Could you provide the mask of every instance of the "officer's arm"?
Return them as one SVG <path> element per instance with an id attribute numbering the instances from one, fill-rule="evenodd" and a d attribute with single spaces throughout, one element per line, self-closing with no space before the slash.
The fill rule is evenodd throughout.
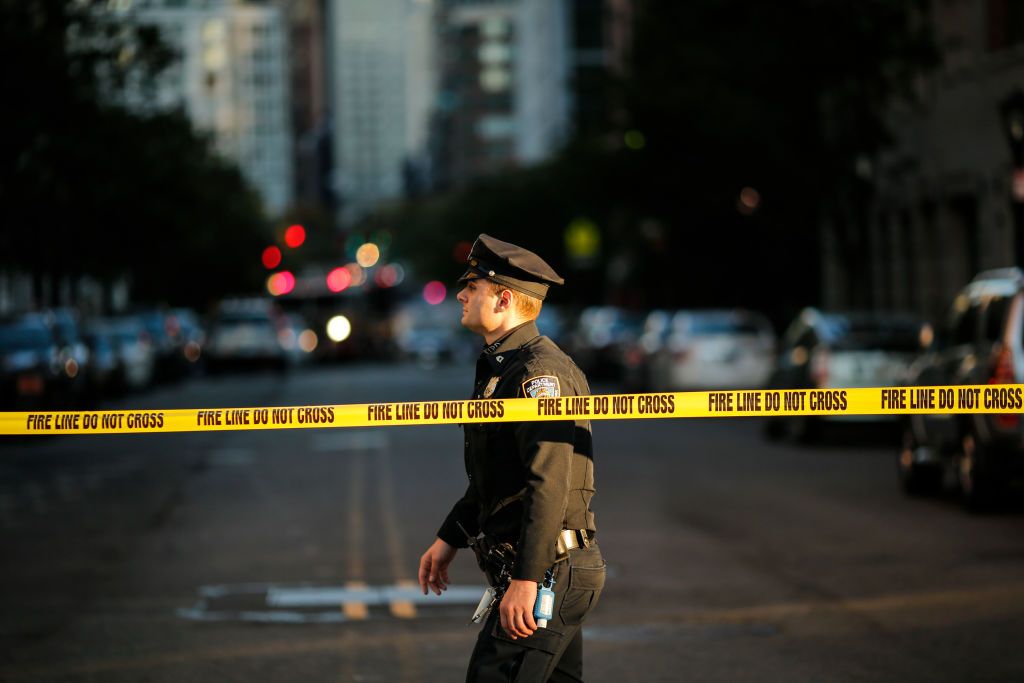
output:
<path id="1" fill-rule="evenodd" d="M 475 537 L 479 532 L 478 525 L 480 506 L 471 482 L 464 496 L 455 504 L 438 531 L 436 536 L 455 548 L 465 548 L 468 544 L 467 534 Z"/>
<path id="2" fill-rule="evenodd" d="M 575 423 L 571 420 L 561 421 L 539 421 L 519 423 L 516 427 L 516 436 L 520 454 L 527 469 L 526 491 L 523 500 L 523 519 L 518 556 L 512 578 L 541 582 L 546 570 L 554 564 L 557 537 L 561 530 L 565 514 L 570 483 L 570 470 L 574 447 Z M 560 395 L 572 395 L 572 390 L 565 380 L 560 380 Z M 544 374 L 531 372 L 529 376 Z M 545 373 L 552 376 L 556 373 Z"/>

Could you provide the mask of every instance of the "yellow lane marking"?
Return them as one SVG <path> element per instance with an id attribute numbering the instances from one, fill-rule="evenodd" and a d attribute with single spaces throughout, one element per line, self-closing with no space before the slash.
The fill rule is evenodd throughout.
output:
<path id="1" fill-rule="evenodd" d="M 395 600 L 390 602 L 390 608 L 391 614 L 397 618 L 408 619 L 416 618 L 416 609 L 414 604 L 410 601 L 399 600 Z M 415 584 L 409 580 L 397 580 L 396 585 L 400 588 L 412 588 Z"/>
<path id="2" fill-rule="evenodd" d="M 397 506 L 393 482 L 394 478 L 390 454 L 387 449 L 381 449 L 377 460 L 380 468 L 378 479 L 379 485 L 380 510 L 385 533 L 385 539 L 392 572 L 397 587 L 411 587 L 416 584 L 406 576 L 411 567 L 407 563 L 396 513 Z M 391 601 L 390 609 L 392 616 L 403 619 L 411 619 L 416 617 L 416 607 L 412 602 L 399 600 Z"/>
<path id="3" fill-rule="evenodd" d="M 364 620 L 368 619 L 369 613 L 367 604 L 365 602 L 353 601 L 347 601 L 341 604 L 342 610 L 347 618 L 354 620 Z M 345 588 L 355 591 L 365 591 L 367 587 L 366 581 L 348 581 Z"/>

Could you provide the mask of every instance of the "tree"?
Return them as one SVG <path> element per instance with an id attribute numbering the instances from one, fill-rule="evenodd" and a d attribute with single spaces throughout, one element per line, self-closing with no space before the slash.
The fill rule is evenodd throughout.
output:
<path id="1" fill-rule="evenodd" d="M 18 66 L 1 71 L 0 84 L 4 92 L 4 125 L 0 127 L 0 195 L 4 226 L 0 243 L 0 262 L 32 273 L 37 281 L 88 274 L 107 279 L 129 275 L 136 296 L 198 306 L 223 292 L 245 290 L 259 285 L 259 251 L 269 234 L 258 201 L 235 167 L 214 154 L 208 140 L 196 133 L 181 112 L 134 113 L 119 105 L 124 86 L 130 83 L 144 95 L 162 70 L 174 59 L 154 28 L 132 24 L 106 10 L 99 0 L 1 0 L 0 33 L 6 64 Z"/>

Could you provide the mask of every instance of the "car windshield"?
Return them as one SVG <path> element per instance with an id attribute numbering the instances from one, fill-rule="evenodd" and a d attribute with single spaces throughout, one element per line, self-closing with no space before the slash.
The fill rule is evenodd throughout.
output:
<path id="1" fill-rule="evenodd" d="M 690 321 L 689 332 L 694 335 L 715 335 L 728 334 L 757 335 L 762 331 L 753 320 L 733 317 L 719 316 L 696 316 Z"/>
<path id="2" fill-rule="evenodd" d="M 828 318 L 826 328 L 834 350 L 878 350 L 896 352 L 916 352 L 921 350 L 921 325 L 907 320 L 862 319 L 833 316 Z"/>
<path id="3" fill-rule="evenodd" d="M 0 326 L 0 349 L 7 352 L 14 351 L 39 350 L 47 348 L 52 342 L 52 338 L 49 332 L 42 326 L 22 325 Z"/>
<path id="4" fill-rule="evenodd" d="M 267 316 L 252 315 L 250 316 L 234 316 L 221 318 L 217 321 L 217 325 L 223 328 L 246 326 L 272 326 L 271 320 Z"/>

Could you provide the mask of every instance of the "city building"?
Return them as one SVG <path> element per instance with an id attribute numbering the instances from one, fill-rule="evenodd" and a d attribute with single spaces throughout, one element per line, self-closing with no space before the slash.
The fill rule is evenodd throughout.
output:
<path id="1" fill-rule="evenodd" d="M 339 216 L 344 227 L 351 225 L 384 203 L 402 198 L 417 168 L 423 168 L 429 108 L 433 99 L 433 74 L 431 22 L 432 2 L 428 0 L 336 0 L 328 5 L 329 61 L 328 73 L 332 119 L 334 175 L 333 187 L 340 203 Z"/>
<path id="2" fill-rule="evenodd" d="M 570 0 L 571 47 L 572 53 L 570 66 L 572 125 L 575 133 L 589 135 L 606 133 L 609 128 L 624 125 L 626 113 L 614 100 L 611 86 L 611 77 L 624 77 L 627 71 L 628 57 L 632 34 L 632 18 L 633 0 Z"/>
<path id="3" fill-rule="evenodd" d="M 326 68 L 326 0 L 273 0 L 284 14 L 288 34 L 290 79 L 289 86 L 289 99 L 292 134 L 295 201 L 308 204 L 333 205 L 333 192 L 329 185 L 329 174 L 331 169 L 330 130 Z"/>
<path id="4" fill-rule="evenodd" d="M 1021 223 L 1024 186 L 1013 191 L 1014 162 L 1002 104 L 1024 85 L 1024 5 L 1012 0 L 945 0 L 932 4 L 932 18 L 945 64 L 920 84 L 921 107 L 895 107 L 890 118 L 896 144 L 880 158 L 860 168 L 876 190 L 865 222 L 844 227 L 829 224 L 822 228 L 824 304 L 832 308 L 859 307 L 914 311 L 943 323 L 955 293 L 980 270 L 1021 264 L 1024 227 Z"/>
<path id="5" fill-rule="evenodd" d="M 551 157 L 566 141 L 571 130 L 572 94 L 570 86 L 574 52 L 571 40 L 571 4 L 564 0 L 439 0 L 435 21 L 438 49 L 439 92 L 432 128 L 433 182 L 438 189 L 463 186 L 472 179 L 511 167 L 533 164 Z"/>
<path id="6" fill-rule="evenodd" d="M 230 0 L 123 0 L 111 6 L 133 20 L 158 27 L 164 41 L 181 56 L 178 62 L 161 75 L 155 93 L 127 92 L 125 98 L 128 105 L 142 109 L 183 108 L 197 129 L 210 134 L 219 153 L 236 162 L 247 181 L 257 190 L 269 214 L 280 214 L 293 200 L 293 163 L 287 28 L 282 12 L 277 6 Z"/>

